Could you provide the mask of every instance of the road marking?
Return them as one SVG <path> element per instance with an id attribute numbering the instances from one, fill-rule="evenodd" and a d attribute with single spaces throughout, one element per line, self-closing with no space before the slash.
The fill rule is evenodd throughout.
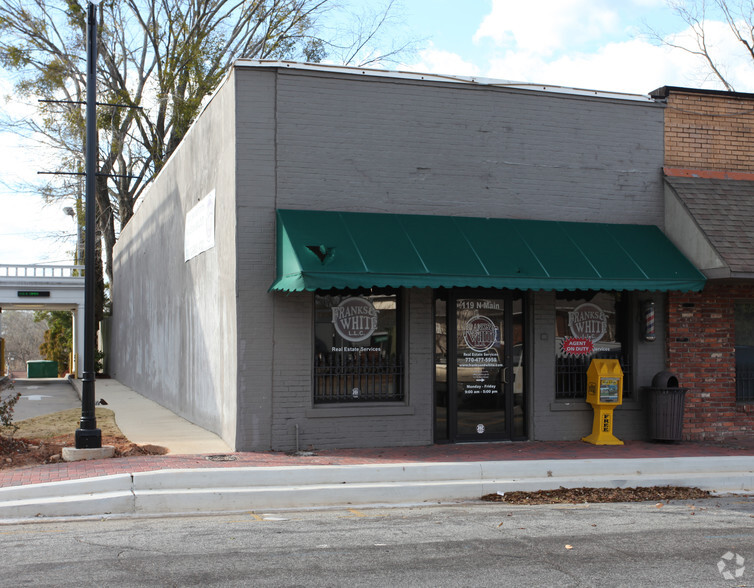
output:
<path id="1" fill-rule="evenodd" d="M 351 514 L 352 515 L 348 515 L 339 517 L 340 518 L 364 518 L 368 517 L 368 515 L 360 511 L 353 509 L 347 509 Z"/>
<path id="2" fill-rule="evenodd" d="M 62 529 L 53 529 L 51 530 L 38 530 L 28 531 L 24 530 L 12 531 L 4 531 L 0 532 L 0 535 L 30 534 L 55 533 L 62 533 L 66 531 Z"/>
<path id="3" fill-rule="evenodd" d="M 44 398 L 54 398 L 54 396 L 44 395 L 24 395 L 22 394 L 21 398 L 24 399 L 36 401 L 42 400 Z"/>
<path id="4" fill-rule="evenodd" d="M 251 517 L 254 521 L 263 522 L 275 522 L 286 521 L 291 520 L 284 517 L 276 516 L 269 514 L 265 514 L 259 515 L 250 511 L 247 516 Z M 226 521 L 226 523 L 235 523 L 244 522 L 244 520 L 238 520 L 235 519 Z"/>
<path id="5" fill-rule="evenodd" d="M 346 509 L 351 513 L 350 515 L 340 516 L 337 518 L 382 518 L 390 516 L 387 513 L 383 514 L 378 513 L 372 514 L 367 514 L 355 509 Z"/>

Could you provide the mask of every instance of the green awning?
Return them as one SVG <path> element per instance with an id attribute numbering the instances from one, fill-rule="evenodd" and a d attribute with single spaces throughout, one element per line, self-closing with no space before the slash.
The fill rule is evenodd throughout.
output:
<path id="1" fill-rule="evenodd" d="M 697 291 L 703 289 L 705 278 L 655 225 L 642 225 L 562 222 L 510 219 L 291 210 L 277 210 L 277 279 L 269 290 L 300 291 L 369 287 L 476 287 L 530 290 L 606 290 Z"/>

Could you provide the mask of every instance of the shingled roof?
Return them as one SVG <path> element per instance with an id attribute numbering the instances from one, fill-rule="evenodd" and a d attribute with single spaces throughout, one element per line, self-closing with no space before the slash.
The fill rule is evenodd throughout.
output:
<path id="1" fill-rule="evenodd" d="M 754 176 L 747 174 L 751 179 L 732 179 L 728 177 L 670 176 L 666 174 L 665 181 L 672 189 L 717 253 L 730 270 L 730 277 L 751 277 L 744 274 L 754 274 Z"/>

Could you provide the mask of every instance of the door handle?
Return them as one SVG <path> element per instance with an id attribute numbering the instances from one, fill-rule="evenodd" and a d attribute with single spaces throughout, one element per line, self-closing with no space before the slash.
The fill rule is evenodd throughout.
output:
<path id="1" fill-rule="evenodd" d="M 502 373 L 502 380 L 504 384 L 508 384 L 509 383 L 506 376 L 507 370 L 509 369 L 507 366 L 503 368 Z"/>

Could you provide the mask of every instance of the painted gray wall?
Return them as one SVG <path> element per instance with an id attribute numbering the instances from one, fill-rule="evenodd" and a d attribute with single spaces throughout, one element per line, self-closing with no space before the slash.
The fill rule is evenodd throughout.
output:
<path id="1" fill-rule="evenodd" d="M 125 384 L 193 422 L 218 434 L 233 447 L 236 435 L 236 342 L 235 239 L 236 229 L 234 170 L 235 164 L 235 126 L 233 82 L 232 78 L 217 94 L 166 165 L 144 198 L 139 209 L 122 232 L 115 250 L 113 296 L 112 375 Z M 215 247 L 184 263 L 184 233 L 186 213 L 213 189 L 216 193 L 215 226 Z"/>
<path id="2" fill-rule="evenodd" d="M 293 449 L 298 429 L 300 447 L 412 445 L 432 442 L 433 321 L 430 290 L 407 290 L 408 402 L 400 406 L 329 408 L 312 406 L 312 294 L 267 293 L 275 277 L 275 209 L 288 208 L 662 224 L 662 108 L 656 104 L 490 87 L 290 69 L 236 67 L 158 178 L 118 243 L 114 292 L 114 373 L 121 381 L 221 436 L 238 450 Z M 555 334 L 547 342 L 540 337 L 553 329 L 551 293 L 534 294 L 533 345 L 547 347 L 547 353 L 538 353 L 529 375 L 538 416 L 530 424 L 535 437 L 544 439 L 556 421 L 562 435 L 581 434 L 585 412 L 549 410 L 554 400 L 554 372 L 548 368 Z M 217 247 L 184 264 L 183 260 L 183 222 L 189 208 L 214 187 L 217 194 Z"/>
<path id="3" fill-rule="evenodd" d="M 536 292 L 531 295 L 530 316 L 534 324 L 531 345 L 533 363 L 531 388 L 533 411 L 530 416 L 531 438 L 538 440 L 576 440 L 592 432 L 593 408 L 583 400 L 555 399 L 555 292 Z M 643 292 L 630 293 L 636 314 L 632 328 L 637 334 L 634 338 L 633 359 L 635 370 L 635 382 L 632 398 L 627 395 L 622 405 L 615 410 L 613 423 L 615 436 L 622 440 L 645 439 L 647 434 L 646 393 L 642 388 L 650 386 L 654 375 L 665 368 L 666 342 L 666 297 L 663 293 Z M 640 316 L 638 309 L 640 302 L 650 300 L 655 302 L 656 341 L 651 342 L 642 341 L 638 336 Z"/>
<path id="4" fill-rule="evenodd" d="M 533 218 L 551 220 L 621 222 L 662 225 L 662 108 L 653 104 L 466 85 L 292 70 L 237 68 L 239 136 L 246 133 L 259 139 L 238 148 L 239 248 L 239 290 L 248 289 L 248 295 L 239 296 L 239 338 L 257 343 L 255 368 L 239 367 L 239 380 L 259 383 L 259 392 L 246 395 L 243 401 L 259 405 L 261 415 L 271 414 L 270 447 L 287 450 L 295 447 L 297 425 L 299 448 L 430 444 L 432 440 L 432 293 L 428 290 L 410 290 L 408 339 L 410 367 L 407 406 L 401 410 L 385 407 L 312 407 L 312 294 L 265 294 L 274 277 L 274 208 Z M 530 372 L 537 421 L 530 423 L 532 435 L 542 439 L 578 438 L 591 430 L 591 409 L 583 403 L 574 410 L 559 410 L 554 398 L 554 331 L 546 342 L 538 336 L 553 329 L 554 306 L 547 292 L 534 295 L 536 363 Z M 643 437 L 643 414 L 635 410 L 615 428 L 627 438 Z M 268 448 L 267 442 L 248 421 L 247 447 Z M 257 253 L 244 277 L 240 268 L 253 249 Z M 271 401 L 261 389 L 270 375 Z M 272 351 L 272 373 L 265 367 Z"/>
<path id="5" fill-rule="evenodd" d="M 267 292 L 275 277 L 275 218 L 277 182 L 276 167 L 276 76 L 273 70 L 259 70 L 255 76 L 241 76 L 234 70 L 236 124 L 236 157 L 235 180 L 237 226 L 236 260 L 237 264 L 238 424 L 236 445 L 238 449 L 268 450 L 274 447 L 272 440 L 272 407 L 274 375 L 298 368 L 297 363 L 312 361 L 306 356 L 285 366 L 272 363 L 278 339 L 296 335 L 295 317 L 291 316 L 287 330 L 277 330 L 275 304 L 286 303 Z"/>
<path id="6" fill-rule="evenodd" d="M 574 221 L 597 221 L 644 224 L 662 223 L 663 108 L 653 103 L 622 101 L 472 85 L 281 70 L 277 82 L 277 205 L 283 208 L 500 217 Z M 260 76 L 254 69 L 238 70 L 238 76 Z"/>
<path id="7" fill-rule="evenodd" d="M 434 333 L 432 311 L 432 292 L 429 288 L 404 290 L 404 331 L 406 338 L 408 364 L 406 368 L 407 400 L 405 404 L 395 403 L 353 406 L 312 405 L 312 387 L 313 296 L 309 293 L 298 293 L 285 296 L 275 296 L 275 353 L 273 373 L 273 408 L 272 435 L 273 445 L 276 449 L 289 451 L 341 447 L 358 447 L 431 444 L 433 435 L 432 424 L 433 397 L 432 386 Z M 432 366 L 430 372 L 425 371 L 427 365 Z M 282 323 L 286 329 L 279 330 Z"/>

